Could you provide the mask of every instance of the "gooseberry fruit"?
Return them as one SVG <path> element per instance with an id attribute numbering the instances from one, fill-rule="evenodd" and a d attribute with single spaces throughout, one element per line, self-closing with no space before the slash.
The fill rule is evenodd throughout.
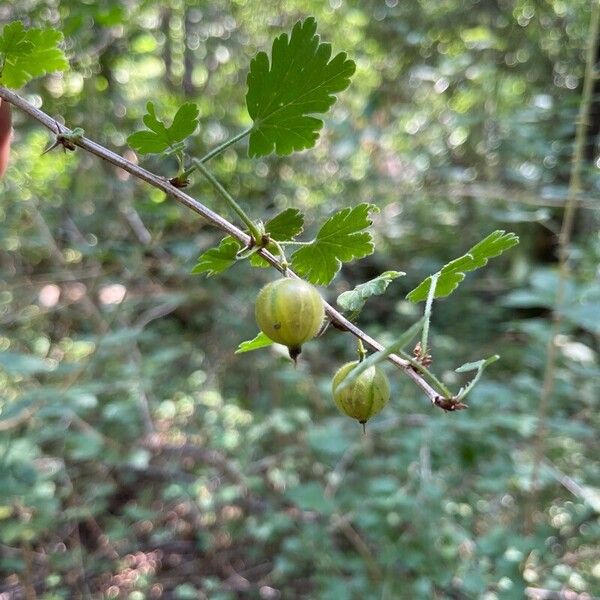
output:
<path id="1" fill-rule="evenodd" d="M 363 426 L 363 431 L 367 421 L 382 410 L 389 400 L 390 396 L 390 388 L 388 379 L 382 370 L 376 366 L 370 366 L 349 384 L 341 389 L 338 389 L 341 383 L 358 363 L 358 360 L 344 364 L 335 374 L 332 383 L 332 391 L 335 402 L 341 412 L 359 421 Z"/>
<path id="2" fill-rule="evenodd" d="M 301 345 L 316 336 L 321 328 L 324 317 L 324 307 L 322 298 L 313 286 L 302 280 L 287 278 L 282 278 L 264 286 L 258 294 L 255 307 L 255 316 L 258 325 L 265 335 L 275 342 L 288 346 L 290 357 L 295 361 L 301 350 Z"/>

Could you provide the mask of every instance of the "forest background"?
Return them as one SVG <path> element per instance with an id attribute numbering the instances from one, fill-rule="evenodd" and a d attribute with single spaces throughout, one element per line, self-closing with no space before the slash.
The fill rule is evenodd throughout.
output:
<path id="1" fill-rule="evenodd" d="M 0 188 L 0 591 L 1 598 L 358 598 L 547 599 L 600 597 L 599 334 L 600 78 L 595 78 L 581 164 L 583 182 L 569 252 L 571 262 L 551 395 L 542 394 L 558 277 L 557 237 L 567 201 L 592 4 L 589 0 L 249 1 L 243 2 L 25 0 L 0 4 L 0 25 L 18 19 L 31 26 L 62 30 L 71 70 L 30 83 L 21 93 L 44 111 L 130 159 L 126 137 L 139 128 L 149 99 L 167 116 L 185 101 L 199 103 L 201 124 L 191 146 L 198 157 L 248 126 L 245 80 L 251 58 L 300 19 L 314 14 L 322 37 L 357 62 L 357 73 L 328 116 L 316 150 L 249 160 L 244 141 L 213 160 L 211 169 L 252 215 L 267 218 L 292 205 L 306 212 L 308 233 L 338 208 L 371 201 L 382 210 L 374 216 L 375 254 L 347 266 L 323 293 L 328 300 L 390 268 L 407 273 L 370 301 L 360 317 L 361 328 L 389 343 L 419 317 L 422 308 L 404 297 L 421 280 L 497 228 L 517 232 L 521 244 L 466 279 L 453 296 L 435 303 L 431 335 L 434 370 L 455 389 L 466 381 L 455 367 L 496 353 L 501 356 L 470 395 L 468 410 L 448 414 L 434 407 L 401 372 L 385 366 L 392 383 L 392 401 L 363 434 L 357 424 L 339 414 L 330 397 L 331 374 L 356 353 L 353 337 L 333 329 L 306 346 L 296 369 L 278 347 L 235 355 L 238 344 L 256 335 L 252 304 L 259 288 L 276 274 L 241 263 L 215 279 L 190 274 L 201 252 L 218 244 L 221 234 L 158 191 L 82 151 L 41 153 L 53 140 L 36 122 L 15 110 L 12 161 Z M 206 182 L 195 176 L 188 192 L 218 212 L 227 212 Z M 172 176 L 176 163 L 148 158 L 142 163 L 155 173 Z"/>

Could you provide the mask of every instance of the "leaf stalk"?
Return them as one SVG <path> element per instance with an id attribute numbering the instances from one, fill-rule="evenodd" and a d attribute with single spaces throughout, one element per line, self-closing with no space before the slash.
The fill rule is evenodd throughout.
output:
<path id="1" fill-rule="evenodd" d="M 250 218 L 242 208 L 231 195 L 207 169 L 200 160 L 194 158 L 192 160 L 196 167 L 205 177 L 221 197 L 225 200 L 228 205 L 238 216 L 247 227 L 256 244 L 260 245 L 262 236 L 257 226 Z"/>
<path id="2" fill-rule="evenodd" d="M 434 299 L 438 278 L 440 277 L 440 271 L 431 276 L 431 282 L 426 302 L 424 314 L 424 319 L 421 342 L 421 351 L 423 355 L 426 355 L 428 350 L 428 340 L 433 299 Z"/>
<path id="3" fill-rule="evenodd" d="M 250 134 L 252 130 L 252 126 L 231 138 L 219 145 L 199 159 L 196 159 L 201 163 L 205 163 L 214 157 L 224 152 L 228 148 L 244 138 Z"/>

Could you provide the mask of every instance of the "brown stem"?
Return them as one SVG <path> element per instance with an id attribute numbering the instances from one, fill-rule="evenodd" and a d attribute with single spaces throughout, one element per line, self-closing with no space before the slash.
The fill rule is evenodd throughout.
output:
<path id="1" fill-rule="evenodd" d="M 181 190 L 171 185 L 166 178 L 158 176 L 135 164 L 88 138 L 82 136 L 72 139 L 75 145 L 125 171 L 139 179 L 158 189 L 198 214 L 211 224 L 239 241 L 243 246 L 247 246 L 251 240 L 249 236 L 233 224 Z M 37 108 L 15 93 L 0 86 L 0 98 L 10 103 L 36 120 L 56 135 L 70 133 L 69 129 L 58 124 L 56 120 Z M 443 407 L 440 402 L 445 398 L 429 384 L 406 360 L 395 354 L 391 354 L 386 358 L 400 368 L 428 397 L 433 405 Z M 325 302 L 325 312 L 334 324 L 351 333 L 377 352 L 385 347 L 360 329 L 329 304 Z M 273 267 L 283 273 L 284 269 L 275 256 L 262 247 L 257 252 Z M 300 279 L 295 273 L 288 268 L 285 274 L 290 277 Z"/>

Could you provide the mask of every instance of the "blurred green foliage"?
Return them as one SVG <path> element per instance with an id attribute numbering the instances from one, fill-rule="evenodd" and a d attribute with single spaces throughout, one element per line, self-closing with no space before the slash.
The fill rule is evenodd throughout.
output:
<path id="1" fill-rule="evenodd" d="M 470 409 L 453 415 L 434 410 L 411 382 L 388 366 L 393 400 L 363 436 L 355 423 L 338 415 L 330 395 L 331 374 L 356 353 L 353 338 L 335 330 L 307 345 L 296 370 L 277 346 L 236 356 L 237 344 L 256 335 L 252 299 L 273 273 L 241 263 L 217 278 L 190 275 L 199 255 L 223 236 L 158 192 L 84 153 L 40 155 L 50 140 L 40 126 L 16 112 L 14 150 L 0 199 L 0 593 L 17 598 L 324 598 L 535 599 L 533 588 L 600 595 L 599 333 L 598 132 L 600 128 L 600 88 L 596 85 L 584 172 L 585 185 L 572 248 L 574 275 L 569 282 L 555 392 L 550 403 L 539 495 L 530 494 L 534 436 L 556 281 L 556 241 L 569 175 L 590 1 L 481 0 L 228 2 L 27 0 L 0 5 L 0 21 L 63 31 L 71 70 L 31 83 L 22 94 L 91 138 L 133 158 L 125 139 L 139 128 L 149 100 L 161 114 L 173 114 L 185 100 L 200 105 L 200 129 L 192 145 L 197 157 L 251 124 L 244 102 L 250 59 L 301 17 L 315 15 L 321 35 L 358 64 L 351 84 L 328 115 L 316 149 L 282 158 L 248 159 L 244 143 L 229 149 L 210 166 L 253 217 L 266 220 L 292 205 L 305 211 L 309 236 L 335 209 L 364 202 L 375 203 L 376 253 L 344 268 L 324 294 L 332 302 L 338 294 L 393 268 L 407 273 L 367 303 L 358 324 L 382 340 L 393 341 L 420 313 L 403 297 L 422 280 L 495 229 L 516 231 L 522 244 L 467 278 L 452 297 L 435 302 L 431 336 L 434 370 L 455 390 L 468 380 L 453 369 L 483 356 L 502 355 L 469 396 Z M 219 212 L 224 210 L 209 187 L 197 177 L 189 192 Z M 177 163 L 146 158 L 148 168 L 169 177 L 177 172 Z"/>

